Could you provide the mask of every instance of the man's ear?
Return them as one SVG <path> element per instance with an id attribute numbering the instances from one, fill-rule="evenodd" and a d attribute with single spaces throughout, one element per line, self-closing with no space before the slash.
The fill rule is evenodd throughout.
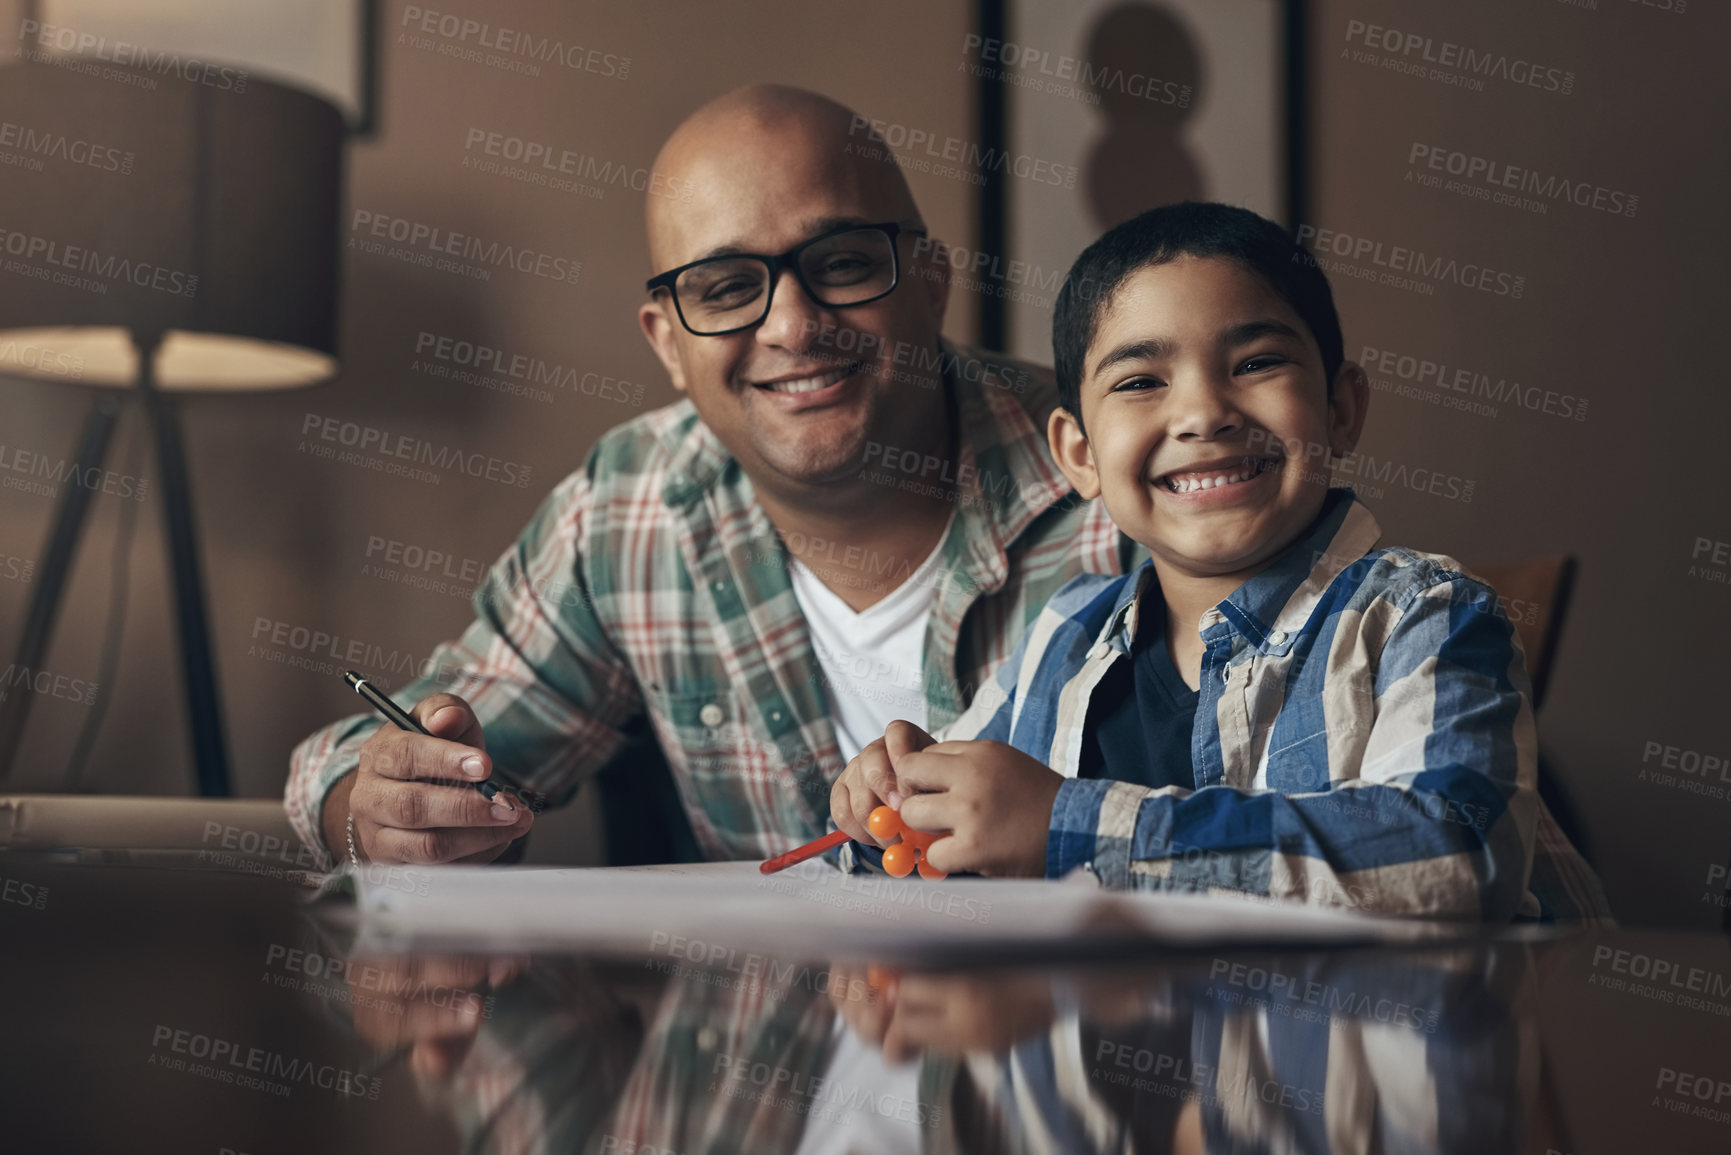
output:
<path id="1" fill-rule="evenodd" d="M 951 267 L 946 243 L 939 239 L 916 236 L 910 266 L 930 266 L 924 269 L 916 269 L 916 274 L 923 283 L 934 320 L 934 328 L 941 332 L 951 289 Z"/>
<path id="2" fill-rule="evenodd" d="M 1332 385 L 1329 396 L 1329 448 L 1336 456 L 1343 457 L 1350 455 L 1359 441 L 1368 412 L 1369 390 L 1367 377 L 1361 366 L 1354 362 L 1344 360 Z"/>
<path id="3" fill-rule="evenodd" d="M 679 350 L 677 332 L 679 324 L 658 299 L 641 304 L 638 314 L 639 323 L 649 344 L 664 367 L 675 389 L 683 393 L 687 388 L 682 361 Z"/>
<path id="4" fill-rule="evenodd" d="M 1084 499 L 1089 501 L 1100 494 L 1100 484 L 1090 447 L 1082 427 L 1076 416 L 1060 405 L 1052 411 L 1048 421 L 1048 441 L 1051 452 L 1060 469 L 1076 491 Z"/>

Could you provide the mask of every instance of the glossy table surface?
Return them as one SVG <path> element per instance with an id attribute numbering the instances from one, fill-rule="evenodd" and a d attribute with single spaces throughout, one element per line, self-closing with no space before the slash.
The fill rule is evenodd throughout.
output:
<path id="1" fill-rule="evenodd" d="M 7 1007 L 0 1054 L 1 1150 L 208 1153 L 527 1151 L 612 1153 L 1117 1151 L 1320 1152 L 1731 1152 L 1731 947 L 1723 936 L 1619 929 L 1538 941 L 1506 934 L 1423 948 L 1144 951 L 1108 958 L 983 959 L 931 969 L 826 957 L 820 941 L 803 957 L 778 958 L 669 939 L 646 956 L 494 955 L 479 942 L 466 954 L 355 957 L 342 904 L 310 903 L 305 885 L 168 854 L 92 862 L 41 854 L 0 856 L 0 970 Z"/>

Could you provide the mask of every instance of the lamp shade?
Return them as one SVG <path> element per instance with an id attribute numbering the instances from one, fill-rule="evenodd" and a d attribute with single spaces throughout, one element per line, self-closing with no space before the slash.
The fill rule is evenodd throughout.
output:
<path id="1" fill-rule="evenodd" d="M 325 380 L 336 372 L 336 329 L 344 123 L 337 109 L 318 97 L 251 76 L 240 90 L 142 69 L 28 63 L 0 70 L 0 374 L 131 387 L 139 378 L 135 338 L 158 346 L 154 384 L 164 390 L 289 389 Z"/>

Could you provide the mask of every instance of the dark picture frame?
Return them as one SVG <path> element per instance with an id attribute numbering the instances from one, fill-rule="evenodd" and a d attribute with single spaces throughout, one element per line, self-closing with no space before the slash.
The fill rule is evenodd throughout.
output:
<path id="1" fill-rule="evenodd" d="M 975 0 L 976 37 L 970 37 L 963 65 L 975 74 L 977 123 L 981 155 L 1017 157 L 1024 145 L 1020 119 L 1031 100 L 1061 100 L 1099 108 L 1115 89 L 1136 93 L 1138 38 L 1188 41 L 1183 50 L 1148 54 L 1151 60 L 1182 62 L 1169 81 L 1182 89 L 1186 65 L 1203 78 L 1196 104 L 1208 101 L 1215 47 L 1187 16 L 1215 0 L 1079 0 L 1064 7 L 1066 18 L 1093 19 L 1096 39 L 1106 37 L 1106 53 L 1118 53 L 1121 59 L 1096 61 L 1089 51 L 1100 44 L 1047 43 L 1025 18 L 1044 0 Z M 1187 195 L 1244 204 L 1293 228 L 1309 218 L 1309 90 L 1307 77 L 1308 0 L 1234 0 L 1238 5 L 1267 7 L 1267 33 L 1275 66 L 1267 88 L 1267 132 L 1275 141 L 1263 167 L 1274 177 L 1278 192 L 1260 195 L 1230 181 L 1211 181 L 1206 173 L 1185 194 L 1153 199 L 1145 208 Z M 1051 167 L 1078 170 L 1077 188 L 1060 190 L 1018 178 L 1013 165 L 983 168 L 978 197 L 977 253 L 988 255 L 997 270 L 1013 261 L 1034 262 L 1035 278 L 1048 288 L 1074 257 L 1018 251 L 1028 215 L 1083 214 L 1090 174 L 1081 165 Z M 979 293 L 979 339 L 986 346 L 1049 360 L 1046 333 L 1017 332 L 1017 302 L 1033 297 L 1043 304 L 1055 293 L 1019 293 L 1013 285 Z M 1129 213 L 1089 213 L 1085 231 L 1091 237 Z M 1088 76 L 1111 76 L 1100 91 L 1086 92 Z M 1141 76 L 1145 95 L 1152 78 Z"/>

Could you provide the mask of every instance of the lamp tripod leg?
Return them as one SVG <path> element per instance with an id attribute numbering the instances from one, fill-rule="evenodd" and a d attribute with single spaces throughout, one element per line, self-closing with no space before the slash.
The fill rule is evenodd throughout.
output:
<path id="1" fill-rule="evenodd" d="M 42 555 L 12 670 L 35 674 L 47 654 L 59 605 L 96 488 L 81 483 L 104 464 L 120 410 L 120 402 L 106 391 L 99 393 L 86 417 L 75 455 L 76 471 L 65 483 L 47 544 Z M 34 694 L 27 688 L 0 687 L 0 783 L 8 780 L 25 730 Z"/>
<path id="2" fill-rule="evenodd" d="M 155 436 L 166 530 L 170 553 L 189 727 L 200 794 L 207 797 L 231 796 L 223 723 L 207 621 L 203 579 L 197 548 L 189 481 L 181 439 L 178 410 L 172 397 L 155 388 L 152 372 L 153 350 L 140 350 L 142 391 Z"/>

